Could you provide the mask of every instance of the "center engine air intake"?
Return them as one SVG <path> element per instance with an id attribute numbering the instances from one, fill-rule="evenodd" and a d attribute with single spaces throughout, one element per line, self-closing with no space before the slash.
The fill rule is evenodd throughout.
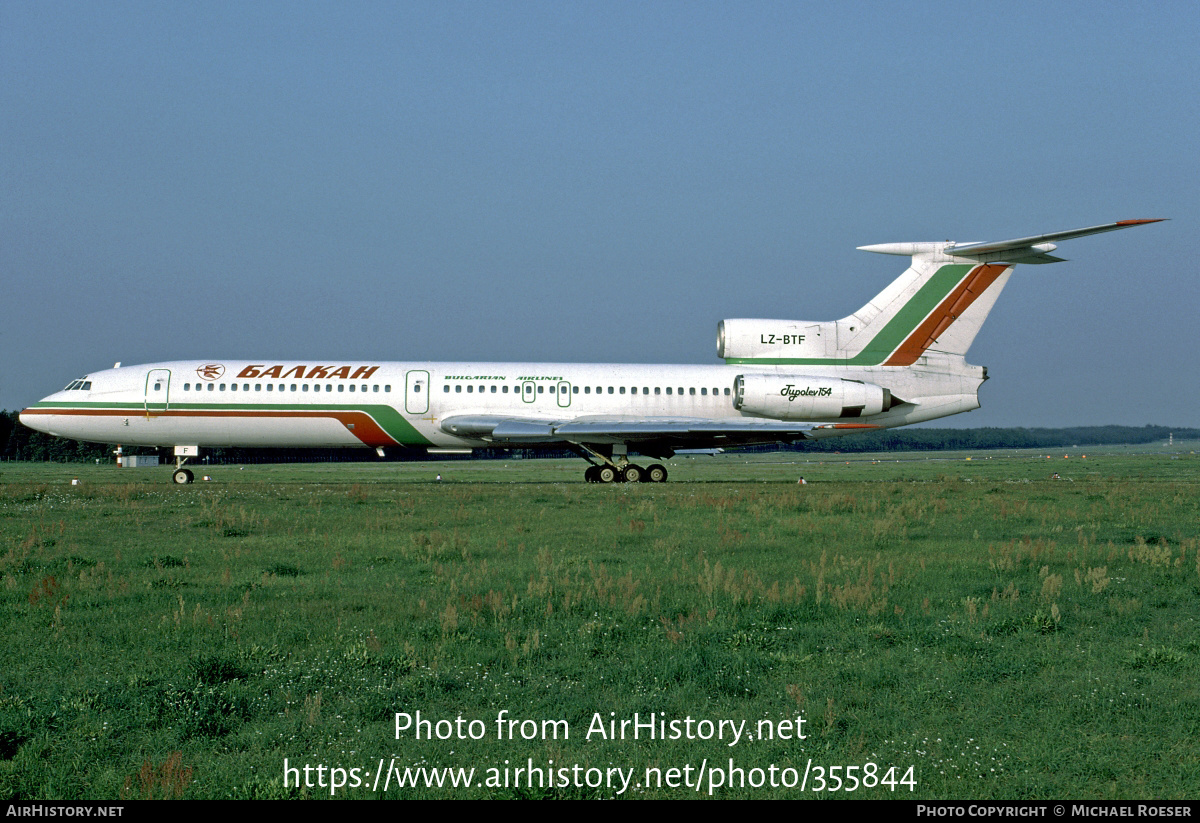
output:
<path id="1" fill-rule="evenodd" d="M 735 379 L 734 408 L 749 414 L 783 420 L 840 420 L 875 415 L 887 410 L 894 404 L 889 390 L 876 385 L 854 380 L 786 374 L 742 374 Z"/>

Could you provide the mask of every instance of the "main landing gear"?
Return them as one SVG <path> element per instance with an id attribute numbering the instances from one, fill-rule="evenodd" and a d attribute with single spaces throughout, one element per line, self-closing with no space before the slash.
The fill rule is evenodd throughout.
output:
<path id="1" fill-rule="evenodd" d="M 607 464 L 590 466 L 585 472 L 585 481 L 596 483 L 633 482 L 665 482 L 668 476 L 666 468 L 660 464 L 654 464 L 646 468 L 633 464 L 628 463 L 621 466 L 616 466 Z"/>
<path id="2" fill-rule="evenodd" d="M 592 464 L 585 472 L 585 481 L 593 483 L 635 482 L 666 482 L 668 475 L 666 468 L 660 464 L 653 464 L 646 468 L 629 462 L 625 446 L 620 444 L 608 445 L 596 445 L 572 444 L 572 450 Z M 670 457 L 669 453 L 658 456 Z"/>

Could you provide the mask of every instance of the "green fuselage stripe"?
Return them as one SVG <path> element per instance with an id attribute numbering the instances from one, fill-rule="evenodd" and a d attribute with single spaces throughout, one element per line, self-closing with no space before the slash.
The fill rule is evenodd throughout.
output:
<path id="1" fill-rule="evenodd" d="M 360 406 L 321 404 L 258 404 L 169 402 L 166 406 L 168 412 L 243 411 L 259 414 L 281 412 L 332 413 L 362 413 L 372 417 L 384 432 L 399 443 L 406 445 L 431 445 L 431 441 L 424 437 L 394 407 L 384 404 L 376 404 Z M 146 403 L 60 402 L 40 402 L 32 405 L 30 409 L 48 409 L 112 410 L 141 414 L 147 414 Z M 151 403 L 150 415 L 162 414 L 164 403 Z"/>

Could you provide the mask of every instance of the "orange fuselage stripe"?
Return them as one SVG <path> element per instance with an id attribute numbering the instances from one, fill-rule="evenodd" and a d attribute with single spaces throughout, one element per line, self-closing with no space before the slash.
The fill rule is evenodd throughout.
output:
<path id="1" fill-rule="evenodd" d="M 232 410 L 173 410 L 145 412 L 139 409 L 114 409 L 39 408 L 23 410 L 22 414 L 45 414 L 52 415 L 130 417 L 135 416 L 166 417 L 301 418 L 333 418 L 340 422 L 356 437 L 366 445 L 372 447 L 398 445 L 397 441 L 385 432 L 372 417 L 361 411 L 299 411 L 289 410 L 267 411 Z"/>

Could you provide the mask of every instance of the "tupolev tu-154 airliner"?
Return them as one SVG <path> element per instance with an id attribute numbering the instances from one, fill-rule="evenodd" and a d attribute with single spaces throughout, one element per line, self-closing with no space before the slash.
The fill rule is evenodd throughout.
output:
<path id="1" fill-rule="evenodd" d="M 372 447 L 422 447 L 433 453 L 497 447 L 570 449 L 591 464 L 584 475 L 589 482 L 665 481 L 668 471 L 658 462 L 644 467 L 629 460 L 630 453 L 663 461 L 678 451 L 804 440 L 917 423 L 975 409 L 987 369 L 967 364 L 964 357 L 1017 263 L 1045 264 L 1064 261 L 1052 254 L 1058 241 L 1161 221 L 1146 218 L 997 242 L 909 242 L 862 246 L 863 251 L 911 257 L 910 268 L 858 311 L 836 322 L 725 318 L 717 326 L 718 365 L 637 365 L 548 363 L 194 360 L 116 367 L 84 376 L 21 412 L 22 424 L 65 438 L 135 446 L 175 447 L 175 483 L 188 484 L 194 477 L 184 465 L 206 447 Z"/>

